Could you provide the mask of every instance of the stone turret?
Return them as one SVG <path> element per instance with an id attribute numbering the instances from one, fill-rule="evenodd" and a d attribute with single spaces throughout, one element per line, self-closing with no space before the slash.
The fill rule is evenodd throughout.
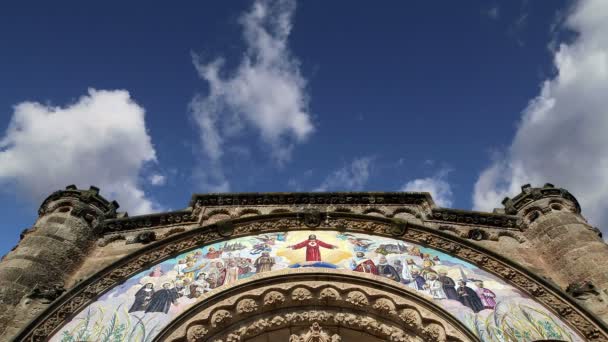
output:
<path id="1" fill-rule="evenodd" d="M 12 331 L 17 330 L 41 309 L 64 292 L 64 282 L 85 258 L 92 244 L 99 234 L 100 222 L 104 219 L 116 217 L 117 203 L 108 201 L 99 195 L 99 189 L 91 186 L 89 190 L 80 190 L 72 185 L 50 195 L 42 204 L 39 210 L 39 216 L 32 228 L 24 230 L 19 243 L 13 250 L 3 257 L 0 263 L 0 339 L 4 336 L 11 336 Z"/>
<path id="2" fill-rule="evenodd" d="M 582 304 L 606 320 L 608 319 L 608 246 L 601 237 L 601 232 L 596 228 L 591 226 L 581 214 L 581 209 L 577 199 L 565 189 L 557 188 L 550 184 L 546 184 L 541 188 L 534 188 L 527 184 L 522 187 L 522 192 L 513 198 L 504 198 L 505 213 L 520 216 L 526 224 L 524 234 L 532 244 L 539 261 L 545 268 L 548 276 L 561 287 L 577 299 L 581 300 Z"/>

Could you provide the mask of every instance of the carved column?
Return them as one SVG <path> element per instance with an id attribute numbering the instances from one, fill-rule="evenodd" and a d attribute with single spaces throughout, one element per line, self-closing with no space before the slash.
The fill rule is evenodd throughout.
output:
<path id="1" fill-rule="evenodd" d="M 88 190 L 79 190 L 73 185 L 61 191 L 55 192 L 44 201 L 39 210 L 39 216 L 34 226 L 22 232 L 21 241 L 13 250 L 3 257 L 0 263 L 0 340 L 7 340 L 17 332 L 20 328 L 64 291 L 64 281 L 80 264 L 99 233 L 98 228 L 102 219 L 116 217 L 117 202 L 109 202 L 99 195 L 99 189 L 92 187 Z"/>
<path id="2" fill-rule="evenodd" d="M 598 229 L 590 226 L 581 214 L 581 209 L 577 200 L 565 189 L 556 188 L 550 183 L 541 188 L 533 188 L 529 185 L 524 185 L 521 193 L 512 199 L 506 198 L 503 203 L 508 214 L 516 214 L 521 217 L 528 226 L 524 233 L 532 244 L 541 264 L 538 268 L 544 268 L 551 279 L 577 299 L 590 310 L 608 323 L 608 245 L 604 242 Z"/>

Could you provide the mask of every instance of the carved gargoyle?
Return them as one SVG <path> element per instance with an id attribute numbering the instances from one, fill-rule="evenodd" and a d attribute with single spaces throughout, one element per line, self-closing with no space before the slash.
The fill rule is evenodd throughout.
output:
<path id="1" fill-rule="evenodd" d="M 584 281 L 580 283 L 570 283 L 566 289 L 566 292 L 575 298 L 582 300 L 586 300 L 593 296 L 598 296 L 599 292 L 596 288 L 591 281 Z"/>
<path id="2" fill-rule="evenodd" d="M 47 304 L 52 302 L 64 293 L 65 291 L 63 284 L 58 283 L 48 287 L 42 287 L 36 284 L 31 291 L 26 297 L 30 299 L 37 300 L 42 303 Z"/>

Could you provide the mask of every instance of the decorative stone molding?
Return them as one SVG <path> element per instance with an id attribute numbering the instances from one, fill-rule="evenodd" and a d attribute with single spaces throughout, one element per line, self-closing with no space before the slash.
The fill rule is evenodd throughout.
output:
<path id="1" fill-rule="evenodd" d="M 484 226 L 497 227 L 507 229 L 521 230 L 522 226 L 522 222 L 519 217 L 511 215 L 477 212 L 443 208 L 434 208 L 428 220 L 444 222 L 449 222 L 461 224 L 466 224 L 478 226 Z"/>
<path id="2" fill-rule="evenodd" d="M 478 341 L 476 337 L 448 313 L 414 291 L 396 286 L 387 279 L 369 274 L 356 274 L 342 270 L 318 269 L 290 269 L 280 271 L 275 274 L 260 274 L 223 289 L 219 288 L 205 295 L 204 299 L 186 312 L 174 319 L 170 326 L 157 336 L 158 340 L 178 342 L 211 341 L 221 342 L 244 341 L 274 330 L 293 327 L 307 327 L 303 334 L 292 334 L 291 341 L 340 341 L 338 334 L 322 333 L 321 327 L 342 327 L 363 332 L 386 341 L 431 341 L 435 342 Z M 301 338 L 306 336 L 315 338 L 311 340 Z"/>
<path id="3" fill-rule="evenodd" d="M 289 342 L 342 342 L 340 335 L 336 334 L 330 335 L 324 331 L 318 322 L 314 322 L 309 328 L 306 332 L 299 335 L 293 334 L 290 337 Z"/>
<path id="4" fill-rule="evenodd" d="M 109 233 L 146 228 L 156 227 L 165 225 L 180 224 L 189 224 L 197 222 L 197 217 L 191 211 L 185 210 L 175 211 L 158 214 L 154 214 L 139 216 L 114 219 L 107 220 L 103 222 L 103 233 Z"/>
<path id="5" fill-rule="evenodd" d="M 503 279 L 555 312 L 566 322 L 590 341 L 608 341 L 608 328 L 559 290 L 542 279 L 510 261 L 465 240 L 409 221 L 407 230 L 399 238 L 446 252 L 456 257 L 475 264 L 480 268 Z M 138 251 L 80 283 L 49 306 L 47 310 L 36 319 L 18 335 L 17 340 L 41 341 L 49 337 L 76 313 L 107 291 L 142 270 L 182 252 L 201 246 L 224 240 L 217 230 L 217 225 L 210 225 L 171 236 L 164 240 L 150 244 L 147 248 Z M 273 232 L 291 230 L 306 230 L 311 229 L 297 219 L 297 214 L 290 213 L 241 218 L 231 221 L 234 228 L 231 238 L 255 234 L 262 232 Z M 395 237 L 393 223 L 390 219 L 343 213 L 332 213 L 332 218 L 322 222 L 317 229 L 340 230 Z M 275 294 L 265 299 L 279 305 L 281 296 Z M 292 297 L 284 297 L 285 302 Z"/>
<path id="6" fill-rule="evenodd" d="M 378 205 L 403 204 L 418 205 L 425 204 L 431 207 L 436 206 L 428 193 L 418 193 L 412 192 L 408 193 L 398 192 L 373 192 L 331 193 L 321 193 L 313 192 L 311 193 L 246 193 L 224 194 L 194 194 L 190 202 L 190 206 L 194 207 L 198 200 L 203 207 L 224 206 L 270 205 L 295 205 L 318 204 L 353 205 Z"/>
<path id="7" fill-rule="evenodd" d="M 43 304 L 47 304 L 52 302 L 62 295 L 65 291 L 64 285 L 59 283 L 45 288 L 37 285 L 25 296 L 29 299 L 36 300 Z"/>
<path id="8" fill-rule="evenodd" d="M 525 242 L 526 240 L 522 233 L 518 231 L 513 230 L 491 229 L 487 229 L 471 228 L 447 225 L 442 225 L 437 228 L 441 231 L 449 231 L 454 233 L 459 237 L 464 239 L 468 239 L 476 241 L 488 240 L 493 241 L 499 241 L 500 237 L 505 236 L 512 238 L 518 242 L 521 243 Z"/>

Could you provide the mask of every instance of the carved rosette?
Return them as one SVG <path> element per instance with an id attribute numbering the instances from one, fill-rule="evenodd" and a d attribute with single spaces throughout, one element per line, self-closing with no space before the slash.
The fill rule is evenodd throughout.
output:
<path id="1" fill-rule="evenodd" d="M 152 244 L 147 248 L 136 253 L 127 260 L 117 263 L 115 267 L 100 272 L 77 286 L 62 297 L 62 302 L 55 304 L 41 315 L 19 336 L 17 340 L 41 341 L 49 338 L 75 314 L 80 311 L 110 289 L 137 273 L 168 258 L 195 248 L 224 240 L 215 224 L 182 233 Z M 566 296 L 545 283 L 540 279 L 483 249 L 464 240 L 409 221 L 401 239 L 440 250 L 472 263 L 485 270 L 498 276 L 529 295 L 552 310 L 590 341 L 608 341 L 608 330 Z M 316 230 L 337 230 L 385 236 L 394 238 L 394 223 L 389 219 L 343 213 L 332 213 L 332 219 L 323 221 Z M 310 229 L 298 220 L 297 213 L 269 217 L 259 216 L 232 220 L 231 238 L 267 232 L 302 230 Z M 279 296 L 272 300 L 269 296 L 268 301 L 281 305 Z M 284 303 L 291 301 L 291 294 L 284 298 Z M 346 298 L 346 294 L 340 293 L 338 299 Z"/>
<path id="2" fill-rule="evenodd" d="M 269 276 L 242 284 L 236 294 L 228 289 L 211 294 L 209 301 L 202 302 L 174 320 L 171 329 L 163 332 L 156 338 L 165 341 L 223 341 L 244 341 L 274 330 L 289 328 L 293 331 L 300 329 L 303 334 L 292 334 L 290 341 L 312 341 L 327 342 L 340 341 L 340 336 L 329 332 L 341 327 L 363 332 L 386 341 L 478 341 L 468 330 L 446 312 L 413 292 L 389 285 L 389 281 L 373 275 L 354 275 L 342 270 L 325 270 L 319 272 L 303 269 L 282 270 L 285 276 L 280 278 Z M 377 283 L 369 283 L 371 278 Z M 268 285 L 258 287 L 259 283 Z"/>

